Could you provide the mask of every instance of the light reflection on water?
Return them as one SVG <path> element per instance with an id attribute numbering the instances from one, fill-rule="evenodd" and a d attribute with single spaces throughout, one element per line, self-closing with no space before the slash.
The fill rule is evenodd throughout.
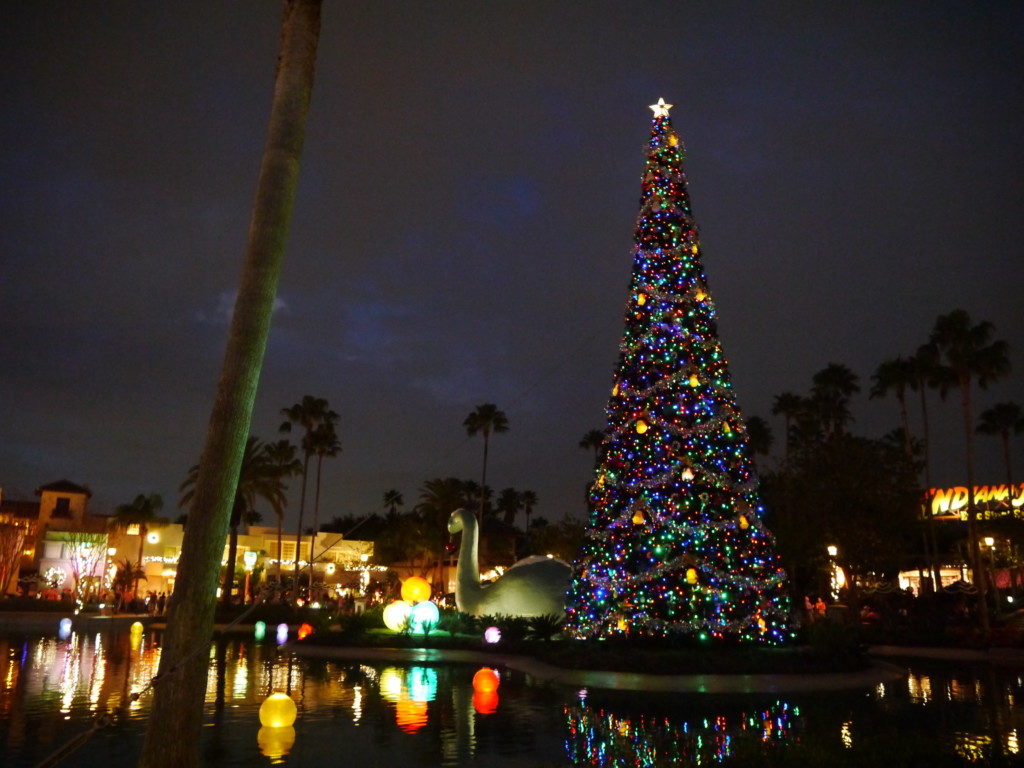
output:
<path id="1" fill-rule="evenodd" d="M 963 672 L 944 668 L 914 668 L 904 680 L 861 691 L 792 696 L 724 697 L 625 695 L 569 690 L 536 683 L 523 675 L 503 670 L 497 692 L 473 690 L 475 667 L 337 663 L 297 659 L 271 641 L 234 640 L 210 645 L 203 752 L 207 762 L 225 766 L 334 764 L 341 755 L 356 764 L 506 768 L 565 765 L 624 768 L 658 765 L 709 765 L 742 754 L 742 749 L 782 749 L 813 739 L 835 755 L 857 748 L 866 739 L 917 733 L 971 762 L 998 756 L 1008 765 L 1019 756 L 1018 735 L 1024 725 L 1017 707 L 1023 680 L 988 668 Z M 0 765 L 31 766 L 85 729 L 95 714 L 118 711 L 115 724 L 98 733 L 67 765 L 113 767 L 135 765 L 149 707 L 149 693 L 134 701 L 131 693 L 145 689 L 157 669 L 161 653 L 158 634 L 71 634 L 67 637 L 0 638 Z M 285 691 L 296 701 L 299 715 L 293 729 L 261 729 L 257 714 L 260 703 L 273 691 Z"/>

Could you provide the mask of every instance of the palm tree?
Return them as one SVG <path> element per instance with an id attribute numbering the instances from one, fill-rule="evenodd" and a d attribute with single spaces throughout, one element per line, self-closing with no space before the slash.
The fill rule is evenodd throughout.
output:
<path id="1" fill-rule="evenodd" d="M 465 419 L 463 425 L 467 429 L 467 434 L 471 437 L 478 433 L 482 434 L 484 443 L 483 460 L 480 500 L 478 519 L 482 520 L 484 508 L 484 490 L 486 486 L 486 477 L 490 434 L 506 433 L 509 428 L 507 416 L 492 403 L 479 404 Z"/>
<path id="2" fill-rule="evenodd" d="M 397 509 L 405 504 L 402 494 L 394 489 L 386 491 L 383 495 L 383 504 L 389 511 L 389 516 L 393 518 L 397 515 Z"/>
<path id="3" fill-rule="evenodd" d="M 971 391 L 974 381 L 984 390 L 990 382 L 1005 376 L 1009 371 L 1008 345 L 1002 340 L 993 341 L 994 326 L 988 320 L 973 325 L 968 313 L 962 309 L 958 309 L 937 318 L 930 337 L 930 343 L 934 344 L 942 360 L 960 391 L 965 430 L 965 450 L 968 492 L 968 534 L 972 569 L 980 592 L 979 605 L 982 631 L 987 634 L 989 630 L 989 615 L 987 601 L 987 584 L 981 573 L 982 563 L 978 536 L 974 481 L 974 453 Z"/>
<path id="4" fill-rule="evenodd" d="M 604 431 L 597 429 L 591 429 L 582 437 L 578 444 L 581 449 L 593 450 L 595 469 L 600 461 L 600 450 L 604 441 Z"/>
<path id="5" fill-rule="evenodd" d="M 326 422 L 319 425 L 309 436 L 309 447 L 317 458 L 316 469 L 316 486 L 314 500 L 314 511 L 312 532 L 310 542 L 309 577 L 309 586 L 312 590 L 315 557 L 314 553 L 315 539 L 318 529 L 322 463 L 324 458 L 337 456 L 342 450 L 333 422 Z"/>
<path id="6" fill-rule="evenodd" d="M 208 658 L 194 649 L 207 645 L 213 629 L 216 585 L 229 520 L 264 356 L 296 190 L 316 60 L 322 0 L 289 0 L 285 1 L 268 135 L 261 163 L 238 292 L 200 464 L 194 500 L 178 566 L 175 589 L 170 602 L 158 674 L 162 683 L 156 687 L 139 763 L 140 768 L 190 768 L 199 764 Z"/>
<path id="7" fill-rule="evenodd" d="M 253 524 L 259 520 L 259 514 L 255 509 L 257 498 L 266 501 L 277 515 L 282 515 L 286 502 L 285 489 L 281 470 L 268 454 L 267 447 L 256 437 L 250 436 L 247 441 L 229 523 L 227 566 L 222 587 L 222 600 L 226 606 L 232 601 L 238 532 L 241 523 Z M 194 464 L 179 489 L 182 493 L 178 506 L 185 507 L 193 500 L 200 468 Z"/>
<path id="8" fill-rule="evenodd" d="M 774 401 L 771 413 L 775 415 L 782 415 L 784 419 L 785 449 L 785 457 L 788 462 L 792 442 L 791 431 L 791 422 L 798 416 L 804 405 L 804 398 L 794 393 L 788 391 L 776 395 Z"/>
<path id="9" fill-rule="evenodd" d="M 999 436 L 1002 444 L 1007 482 L 1009 488 L 1011 501 L 1013 497 L 1013 476 L 1010 446 L 1010 433 L 1017 435 L 1024 432 L 1024 412 L 1018 404 L 1011 402 L 1003 402 L 995 404 L 981 413 L 976 431 L 980 434 L 992 436 Z"/>
<path id="10" fill-rule="evenodd" d="M 448 539 L 447 525 L 448 519 L 452 512 L 461 507 L 468 506 L 474 496 L 465 481 L 452 477 L 428 479 L 421 487 L 420 500 L 415 509 L 416 514 L 422 524 L 422 538 L 421 545 L 436 555 L 436 566 L 441 573 L 435 577 L 434 583 L 439 586 L 443 584 L 444 576 L 445 545 Z"/>
<path id="11" fill-rule="evenodd" d="M 126 530 L 130 527 L 138 527 L 139 545 L 137 559 L 137 569 L 143 572 L 143 551 L 149 529 L 166 525 L 167 521 L 156 514 L 162 509 L 163 503 L 162 497 L 157 494 L 145 495 L 139 494 L 129 503 L 116 506 L 111 522 L 114 527 L 121 530 Z M 133 594 L 137 596 L 138 577 L 134 581 Z"/>
<path id="12" fill-rule="evenodd" d="M 300 474 L 303 470 L 302 464 L 296 457 L 297 448 L 288 439 L 282 439 L 272 443 L 268 443 L 264 449 L 268 458 L 277 468 L 282 478 Z M 276 574 L 277 583 L 279 588 L 282 580 L 282 571 L 283 507 L 277 517 L 277 542 L 276 557 L 277 561 Z"/>
<path id="13" fill-rule="evenodd" d="M 825 368 L 814 374 L 812 381 L 811 400 L 822 421 L 826 436 L 834 437 L 842 435 L 846 426 L 852 419 L 849 407 L 849 400 L 852 395 L 860 391 L 857 375 L 845 365 L 830 362 Z"/>
<path id="14" fill-rule="evenodd" d="M 746 419 L 746 429 L 749 447 L 753 454 L 766 456 L 770 453 L 773 440 L 772 430 L 766 420 L 758 416 L 752 416 Z"/>
<path id="15" fill-rule="evenodd" d="M 880 363 L 872 377 L 873 385 L 869 394 L 870 399 L 881 397 L 891 392 L 895 395 L 899 406 L 900 422 L 903 435 L 903 449 L 910 459 L 910 443 L 911 437 L 906 398 L 907 390 L 915 388 L 916 384 L 916 375 L 913 362 L 903 357 L 896 357 Z"/>
<path id="16" fill-rule="evenodd" d="M 303 429 L 302 446 L 304 457 L 296 540 L 296 548 L 294 564 L 294 578 L 296 592 L 299 587 L 300 555 L 302 535 L 302 530 L 309 466 L 313 451 L 311 436 L 316 428 L 322 424 L 332 424 L 338 419 L 338 414 L 331 410 L 326 399 L 305 395 L 300 402 L 281 410 L 281 414 L 286 420 L 280 425 L 280 433 L 290 433 L 294 425 Z"/>
<path id="17" fill-rule="evenodd" d="M 526 490 L 521 492 L 520 496 L 520 500 L 523 506 L 524 513 L 526 517 L 526 529 L 529 530 L 530 520 L 533 509 L 538 503 L 538 498 L 535 492 L 531 490 Z"/>

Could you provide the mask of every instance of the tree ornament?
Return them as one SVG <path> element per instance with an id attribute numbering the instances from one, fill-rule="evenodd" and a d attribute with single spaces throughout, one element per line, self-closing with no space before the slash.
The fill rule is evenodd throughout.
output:
<path id="1" fill-rule="evenodd" d="M 637 295 L 636 302 L 638 306 L 642 306 L 646 303 L 647 297 L 643 292 Z"/>
<path id="2" fill-rule="evenodd" d="M 740 515 L 738 519 L 739 526 L 741 530 L 747 530 L 749 527 L 749 523 L 747 517 L 744 515 Z"/>
<path id="3" fill-rule="evenodd" d="M 632 518 L 632 522 L 636 525 L 641 525 L 646 521 L 643 514 L 641 509 L 637 509 Z"/>
<path id="4" fill-rule="evenodd" d="M 687 568 L 685 576 L 687 583 L 693 585 L 697 583 L 698 579 L 698 575 L 696 569 L 692 568 Z"/>
<path id="5" fill-rule="evenodd" d="M 620 392 L 620 387 L 618 382 L 617 381 L 613 387 L 612 392 L 613 397 L 614 396 L 618 396 Z"/>
<path id="6" fill-rule="evenodd" d="M 692 374 L 689 378 L 688 382 L 690 386 L 694 388 L 699 387 L 700 382 L 696 374 Z"/>
<path id="7" fill-rule="evenodd" d="M 687 482 L 689 482 L 693 480 L 695 476 L 694 472 L 690 467 L 686 467 L 681 474 L 681 479 Z"/>
<path id="8" fill-rule="evenodd" d="M 647 423 L 642 419 L 638 419 L 636 423 L 635 429 L 638 434 L 643 434 L 647 432 L 649 428 Z"/>

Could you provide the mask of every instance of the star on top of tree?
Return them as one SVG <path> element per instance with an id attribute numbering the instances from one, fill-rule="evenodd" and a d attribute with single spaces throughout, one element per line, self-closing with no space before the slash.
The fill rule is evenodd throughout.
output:
<path id="1" fill-rule="evenodd" d="M 663 117 L 669 117 L 669 110 L 675 105 L 666 103 L 663 98 L 659 98 L 658 104 L 649 105 L 649 108 L 652 109 L 654 118 Z"/>

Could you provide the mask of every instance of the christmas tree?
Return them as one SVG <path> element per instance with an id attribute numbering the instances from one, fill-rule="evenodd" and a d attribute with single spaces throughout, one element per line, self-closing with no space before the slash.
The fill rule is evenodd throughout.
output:
<path id="1" fill-rule="evenodd" d="M 690 637 L 708 641 L 754 641 L 777 643 L 788 637 L 786 577 L 774 552 L 773 538 L 761 521 L 763 511 L 746 433 L 717 334 L 714 305 L 705 278 L 698 233 L 691 209 L 682 162 L 684 152 L 663 99 L 655 106 L 635 236 L 633 276 L 625 316 L 625 330 L 607 411 L 607 424 L 600 460 L 590 494 L 590 521 L 568 593 L 567 626 L 575 637 L 644 636 Z"/>

